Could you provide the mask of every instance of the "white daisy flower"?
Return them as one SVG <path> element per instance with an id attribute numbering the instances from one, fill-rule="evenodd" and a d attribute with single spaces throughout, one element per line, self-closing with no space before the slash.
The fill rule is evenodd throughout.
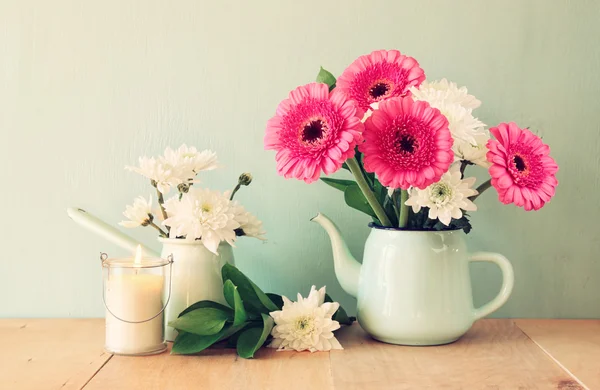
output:
<path id="1" fill-rule="evenodd" d="M 216 153 L 210 150 L 205 150 L 200 152 L 194 147 L 188 147 L 185 143 L 176 150 L 174 150 L 169 147 L 166 148 L 164 154 L 164 159 L 171 167 L 176 167 L 177 173 L 182 182 L 188 182 L 193 180 L 193 179 L 199 172 L 213 170 L 218 167 Z"/>
<path id="2" fill-rule="evenodd" d="M 266 233 L 263 228 L 262 223 L 257 217 L 249 212 L 241 205 L 236 201 L 232 202 L 235 213 L 235 220 L 240 224 L 240 228 L 243 232 L 243 236 L 253 237 L 261 240 L 265 240 L 264 236 Z"/>
<path id="3" fill-rule="evenodd" d="M 455 154 L 455 161 L 459 161 L 464 160 L 480 166 L 487 169 L 492 164 L 487 160 L 486 155 L 488 151 L 487 147 L 487 143 L 490 138 L 489 131 L 482 129 L 474 136 L 475 143 L 468 142 L 463 140 L 455 139 L 452 148 Z"/>
<path id="4" fill-rule="evenodd" d="M 449 123 L 449 129 L 455 141 L 460 140 L 476 144 L 475 136 L 478 132 L 485 124 L 473 116 L 472 112 L 473 108 L 478 107 L 481 103 L 473 95 L 468 95 L 465 87 L 457 88 L 455 83 L 450 83 L 444 79 L 442 81 L 429 83 L 425 82 L 418 88 L 412 87 L 411 91 L 413 99 L 419 101 L 425 101 L 429 103 L 431 107 L 437 108 L 447 119 Z"/>
<path id="5" fill-rule="evenodd" d="M 340 343 L 334 336 L 333 331 L 340 328 L 340 323 L 331 319 L 339 307 L 339 303 L 335 302 L 325 303 L 325 286 L 317 291 L 313 285 L 309 295 L 306 299 L 298 293 L 297 302 L 292 302 L 287 298 L 283 296 L 284 305 L 282 310 L 269 313 L 276 323 L 271 334 L 274 338 L 267 347 L 276 348 L 280 351 L 303 351 L 308 350 L 312 352 L 319 351 L 328 351 L 334 349 L 343 349 Z"/>
<path id="6" fill-rule="evenodd" d="M 167 200 L 164 204 L 168 217 L 162 224 L 170 227 L 169 237 L 173 238 L 182 237 L 188 240 L 195 240 L 200 239 L 206 248 L 216 254 L 221 240 L 233 245 L 236 238 L 235 230 L 241 227 L 240 223 L 235 220 L 235 209 L 227 197 L 216 191 L 191 187 L 188 192 L 182 195 L 180 201 L 178 195 Z"/>
<path id="7" fill-rule="evenodd" d="M 439 102 L 445 102 L 449 104 L 457 104 L 467 109 L 474 109 L 479 107 L 482 103 L 475 96 L 469 95 L 466 87 L 458 87 L 456 83 L 450 82 L 445 78 L 441 80 L 432 82 L 424 81 L 418 88 L 412 87 L 411 91 L 415 100 L 424 100 L 430 102 L 438 101 Z"/>
<path id="8" fill-rule="evenodd" d="M 126 210 L 122 213 L 129 220 L 125 221 L 121 221 L 119 225 L 129 228 L 134 228 L 140 226 L 147 226 L 153 220 L 152 209 L 152 198 L 150 197 L 147 202 L 144 197 L 140 197 L 135 198 L 133 205 L 127 205 Z"/>
<path id="9" fill-rule="evenodd" d="M 486 126 L 485 124 L 473 116 L 470 109 L 467 109 L 460 105 L 443 102 L 434 102 L 431 106 L 440 110 L 440 111 L 447 119 L 449 123 L 448 127 L 455 142 L 458 140 L 475 143 L 475 136 L 479 133 L 479 129 Z"/>
<path id="10" fill-rule="evenodd" d="M 140 174 L 148 178 L 153 181 L 153 183 L 162 194 L 167 194 L 172 187 L 176 187 L 183 182 L 179 176 L 177 170 L 161 157 L 157 158 L 139 157 L 139 167 L 127 166 L 126 169 Z"/>
<path id="11" fill-rule="evenodd" d="M 439 219 L 444 225 L 448 226 L 452 218 L 457 219 L 462 218 L 463 214 L 462 210 L 469 211 L 473 211 L 478 210 L 476 206 L 468 197 L 475 195 L 479 192 L 471 188 L 475 183 L 476 179 L 472 177 L 465 179 L 461 179 L 460 164 L 454 163 L 449 170 L 443 175 L 439 181 L 422 190 L 415 188 L 409 189 L 409 198 L 405 204 L 412 207 L 413 211 L 416 213 L 420 211 L 422 207 L 429 207 L 429 212 L 428 217 L 431 219 Z"/>

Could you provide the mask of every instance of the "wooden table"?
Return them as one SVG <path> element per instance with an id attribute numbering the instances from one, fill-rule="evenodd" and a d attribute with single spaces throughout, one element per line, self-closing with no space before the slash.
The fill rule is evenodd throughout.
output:
<path id="1" fill-rule="evenodd" d="M 513 389 L 600 389 L 600 320 L 483 320 L 476 323 L 467 335 L 454 344 L 436 347 L 401 347 L 381 343 L 371 340 L 358 325 L 344 328 L 336 334 L 346 350 L 327 353 L 312 353 L 278 352 L 268 349 L 259 351 L 255 360 L 243 360 L 230 349 L 211 349 L 197 356 L 177 356 L 166 353 L 147 357 L 113 356 L 103 351 L 104 323 L 103 319 L 0 319 L 0 390 L 43 389 L 208 389 Z"/>

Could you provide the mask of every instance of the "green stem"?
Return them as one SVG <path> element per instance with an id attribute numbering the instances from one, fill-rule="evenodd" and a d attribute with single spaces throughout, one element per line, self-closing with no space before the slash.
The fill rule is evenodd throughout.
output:
<path id="1" fill-rule="evenodd" d="M 400 209 L 399 222 L 399 228 L 404 228 L 407 226 L 409 213 L 409 208 L 410 207 L 405 204 L 408 199 L 408 191 L 403 189 L 402 191 L 401 189 L 401 196 L 399 208 Z"/>
<path id="2" fill-rule="evenodd" d="M 162 193 L 157 188 L 157 192 L 158 202 L 163 218 L 163 220 L 165 220 L 169 217 L 168 216 L 164 207 L 164 198 Z M 168 230 L 169 230 L 168 226 L 167 229 Z"/>
<path id="3" fill-rule="evenodd" d="M 491 179 L 488 179 L 487 181 L 478 186 L 476 190 L 477 190 L 478 194 L 473 196 L 469 198 L 472 202 L 473 201 L 478 197 L 485 191 L 489 188 L 491 187 Z"/>
<path id="4" fill-rule="evenodd" d="M 398 199 L 398 192 L 396 191 L 394 191 L 390 197 L 390 201 L 392 205 L 394 210 L 395 216 L 396 221 L 399 221 L 400 217 L 400 211 Z"/>
<path id="5" fill-rule="evenodd" d="M 461 178 L 464 178 L 464 173 L 466 168 L 469 164 L 469 162 L 465 160 L 464 160 L 462 161 L 461 162 L 460 170 L 461 174 Z"/>
<path id="6" fill-rule="evenodd" d="M 234 197 L 234 196 L 236 193 L 241 187 L 242 186 L 238 183 L 233 190 L 230 196 L 230 199 L 228 200 L 232 201 Z"/>
<path id="7" fill-rule="evenodd" d="M 364 175 L 356 158 L 350 158 L 346 162 L 358 185 L 380 222 L 384 227 L 391 227 L 392 225 L 381 204 L 377 200 L 374 194 L 370 188 L 366 178 Z"/>
<path id="8" fill-rule="evenodd" d="M 148 226 L 152 226 L 153 227 L 157 230 L 158 230 L 159 234 L 163 237 L 167 237 L 167 233 L 165 232 L 158 226 L 153 222 L 151 221 L 149 221 Z"/>

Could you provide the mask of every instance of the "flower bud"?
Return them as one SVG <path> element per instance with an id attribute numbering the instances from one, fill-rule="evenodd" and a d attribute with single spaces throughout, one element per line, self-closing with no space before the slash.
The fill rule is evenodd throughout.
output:
<path id="1" fill-rule="evenodd" d="M 249 173 L 245 173 L 241 174 L 238 180 L 238 184 L 241 185 L 247 186 L 251 184 L 253 178 L 251 174 Z"/>
<path id="2" fill-rule="evenodd" d="M 152 214 L 148 214 L 148 218 L 141 223 L 141 226 L 145 227 L 146 226 L 147 226 L 152 222 L 154 217 L 153 216 Z"/>
<path id="3" fill-rule="evenodd" d="M 188 193 L 190 185 L 186 183 L 182 183 L 177 186 L 179 192 L 182 193 Z"/>

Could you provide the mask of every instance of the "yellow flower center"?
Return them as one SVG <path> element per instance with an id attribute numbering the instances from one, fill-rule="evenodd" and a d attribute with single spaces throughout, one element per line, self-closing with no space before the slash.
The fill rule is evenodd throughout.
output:
<path id="1" fill-rule="evenodd" d="M 313 318 L 309 316 L 301 316 L 296 319 L 295 323 L 296 331 L 304 335 L 308 334 L 313 332 L 315 328 L 314 323 L 314 318 Z"/>
<path id="2" fill-rule="evenodd" d="M 445 205 L 447 203 L 452 199 L 453 193 L 453 189 L 447 184 L 443 182 L 439 182 L 431 186 L 431 195 L 430 200 L 434 203 L 439 206 Z"/>

